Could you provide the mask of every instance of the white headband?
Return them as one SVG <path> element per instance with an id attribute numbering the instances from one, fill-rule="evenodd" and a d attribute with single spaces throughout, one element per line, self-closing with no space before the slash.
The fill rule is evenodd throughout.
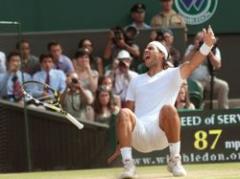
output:
<path id="1" fill-rule="evenodd" d="M 156 47 L 157 49 L 158 47 L 158 51 L 159 49 L 162 53 L 163 52 L 165 59 L 166 61 L 168 57 L 168 52 L 166 48 L 161 42 L 157 41 L 153 41 L 151 42 L 147 45 L 151 45 Z"/>

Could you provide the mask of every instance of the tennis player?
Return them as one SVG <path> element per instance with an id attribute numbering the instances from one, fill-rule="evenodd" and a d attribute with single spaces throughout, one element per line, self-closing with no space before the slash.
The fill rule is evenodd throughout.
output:
<path id="1" fill-rule="evenodd" d="M 170 154 L 167 169 L 175 176 L 185 176 L 186 172 L 181 162 L 180 149 L 180 118 L 174 106 L 182 81 L 188 78 L 193 71 L 201 64 L 209 53 L 215 41 L 215 37 L 210 25 L 207 29 L 203 29 L 204 39 L 204 43 L 192 58 L 191 60 L 176 68 L 171 68 L 165 69 L 166 60 L 168 56 L 168 52 L 164 45 L 157 41 L 150 42 L 147 46 L 144 52 L 144 57 L 145 65 L 149 68 L 148 72 L 137 77 L 130 82 L 127 95 L 127 107 L 120 110 L 117 122 L 117 135 L 120 147 L 120 151 L 124 168 L 124 170 L 119 179 L 130 178 L 136 178 L 136 169 L 132 155 L 132 147 L 141 152 L 145 153 L 163 149 L 169 146 Z"/>

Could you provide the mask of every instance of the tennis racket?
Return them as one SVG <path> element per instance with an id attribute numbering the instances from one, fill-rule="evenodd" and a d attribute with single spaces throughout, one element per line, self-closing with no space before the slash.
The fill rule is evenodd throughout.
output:
<path id="1" fill-rule="evenodd" d="M 37 81 L 27 81 L 22 84 L 22 91 L 26 101 L 26 104 L 33 104 L 37 106 L 42 106 L 49 110 L 60 113 L 61 114 L 80 130 L 83 129 L 84 125 L 81 123 L 75 118 L 70 114 L 62 109 L 62 107 L 60 103 L 60 97 L 59 92 L 54 89 L 48 85 L 44 83 Z M 42 96 L 43 92 L 46 95 Z"/>

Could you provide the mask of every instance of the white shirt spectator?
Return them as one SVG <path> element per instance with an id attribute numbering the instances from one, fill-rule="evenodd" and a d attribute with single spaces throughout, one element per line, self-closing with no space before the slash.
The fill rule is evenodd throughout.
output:
<path id="1" fill-rule="evenodd" d="M 2 73 L 6 72 L 6 57 L 4 53 L 0 51 L 0 73 Z"/>
<path id="2" fill-rule="evenodd" d="M 113 93 L 119 95 L 121 99 L 121 101 L 125 101 L 126 99 L 127 91 L 129 84 L 131 80 L 138 76 L 139 75 L 135 72 L 130 70 L 128 71 L 128 75 L 122 73 L 118 70 L 117 69 L 114 75 L 114 76 Z M 107 71 L 105 75 L 108 76 L 110 75 L 111 71 Z"/>

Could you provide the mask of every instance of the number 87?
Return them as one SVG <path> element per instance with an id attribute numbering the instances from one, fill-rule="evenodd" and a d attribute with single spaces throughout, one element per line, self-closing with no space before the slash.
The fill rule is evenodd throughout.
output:
<path id="1" fill-rule="evenodd" d="M 211 146 L 210 147 L 211 150 L 215 149 L 217 143 L 222 133 L 222 130 L 220 129 L 211 129 L 213 130 L 209 130 L 208 133 L 206 131 L 200 130 L 196 132 L 194 136 L 195 138 L 194 147 L 198 150 L 203 150 L 207 148 L 208 146 L 208 142 L 207 140 L 208 134 L 211 135 L 216 135 L 216 136 Z"/>

